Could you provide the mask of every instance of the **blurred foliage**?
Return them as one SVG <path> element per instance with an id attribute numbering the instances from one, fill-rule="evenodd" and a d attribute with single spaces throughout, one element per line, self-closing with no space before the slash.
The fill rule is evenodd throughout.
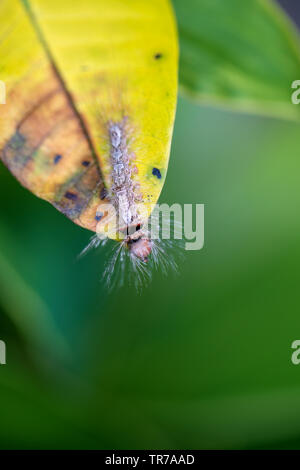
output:
<path id="1" fill-rule="evenodd" d="M 154 273 L 152 284 L 138 297 L 132 285 L 108 294 L 99 280 L 103 270 L 104 252 L 99 250 L 77 263 L 76 256 L 89 239 L 89 232 L 74 225 L 51 206 L 22 188 L 4 166 L 0 168 L 1 211 L 0 216 L 0 337 L 7 343 L 7 365 L 0 367 L 0 448 L 98 448 L 102 449 L 177 448 L 300 448 L 300 368 L 291 364 L 291 342 L 299 337 L 300 328 L 299 307 L 300 259 L 299 236 L 299 124 L 290 122 L 238 114 L 197 106 L 181 98 L 179 102 L 169 173 L 160 202 L 204 203 L 206 208 L 205 224 L 206 242 L 204 249 L 198 252 L 187 252 L 177 280 Z"/>
<path id="2" fill-rule="evenodd" d="M 236 110 L 257 113 L 291 119 L 299 119 L 299 109 L 291 104 L 291 83 L 300 76 L 300 45 L 299 36 L 291 22 L 273 0 L 190 0 L 187 5 L 181 0 L 173 0 L 178 22 L 181 54 L 180 67 L 180 83 L 184 92 L 204 103 L 228 107 Z"/>

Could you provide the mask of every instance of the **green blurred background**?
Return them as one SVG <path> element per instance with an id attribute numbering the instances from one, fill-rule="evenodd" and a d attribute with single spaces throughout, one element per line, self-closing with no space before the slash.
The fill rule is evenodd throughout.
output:
<path id="1" fill-rule="evenodd" d="M 299 151 L 299 124 L 201 107 L 179 98 L 169 173 L 160 202 L 205 203 L 205 248 L 198 252 L 187 252 L 176 279 L 155 273 L 151 284 L 139 297 L 132 286 L 108 294 L 100 281 L 104 260 L 102 250 L 76 262 L 76 256 L 88 242 L 89 233 L 73 224 L 52 207 L 23 189 L 4 167 L 0 166 L 0 338 L 7 344 L 7 365 L 0 367 L 0 444 L 1 448 L 197 449 L 300 448 L 300 367 L 291 363 L 291 341 L 300 339 L 299 292 L 300 288 Z"/>

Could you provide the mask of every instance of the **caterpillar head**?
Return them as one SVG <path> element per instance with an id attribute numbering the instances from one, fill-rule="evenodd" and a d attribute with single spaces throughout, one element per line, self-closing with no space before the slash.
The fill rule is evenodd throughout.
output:
<path id="1" fill-rule="evenodd" d="M 145 263 L 148 261 L 148 258 L 152 250 L 152 241 L 147 238 L 140 237 L 138 238 L 129 238 L 126 243 L 128 248 L 131 255 L 139 259 Z"/>

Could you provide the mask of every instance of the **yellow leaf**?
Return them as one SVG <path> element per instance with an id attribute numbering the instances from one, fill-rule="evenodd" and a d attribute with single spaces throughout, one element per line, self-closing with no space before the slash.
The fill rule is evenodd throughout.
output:
<path id="1" fill-rule="evenodd" d="M 23 2 L 15 0 L 1 0 L 0 5 L 0 16 L 7 19 L 0 26 L 0 79 L 6 83 L 7 91 L 6 105 L 0 105 L 0 147 L 2 160 L 21 183 L 37 195 L 47 200 L 75 222 L 95 232 L 99 218 L 97 209 L 103 200 L 116 201 L 116 167 L 112 152 L 112 132 L 115 126 L 122 131 L 122 151 L 128 154 L 128 166 L 134 203 L 141 199 L 148 215 L 159 197 L 166 175 L 176 106 L 178 47 L 174 16 L 168 0 L 63 0 L 34 0 Z"/>

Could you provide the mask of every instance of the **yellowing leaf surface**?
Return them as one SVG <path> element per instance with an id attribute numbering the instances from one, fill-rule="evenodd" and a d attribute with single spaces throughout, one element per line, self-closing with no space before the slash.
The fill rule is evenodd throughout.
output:
<path id="1" fill-rule="evenodd" d="M 132 178 L 145 206 L 157 202 L 166 177 L 175 112 L 177 92 L 177 36 L 173 13 L 168 0 L 93 0 L 81 1 L 35 0 L 24 2 L 16 0 L 1 0 L 0 5 L 0 16 L 6 20 L 0 24 L 0 77 L 7 85 L 6 104 L 0 106 L 0 147 L 2 160 L 21 183 L 37 195 L 49 201 L 76 223 L 91 230 L 96 230 L 97 219 L 96 212 L 101 201 L 109 196 L 112 183 L 112 165 L 108 124 L 126 120 L 126 137 L 131 158 L 134 163 Z"/>

